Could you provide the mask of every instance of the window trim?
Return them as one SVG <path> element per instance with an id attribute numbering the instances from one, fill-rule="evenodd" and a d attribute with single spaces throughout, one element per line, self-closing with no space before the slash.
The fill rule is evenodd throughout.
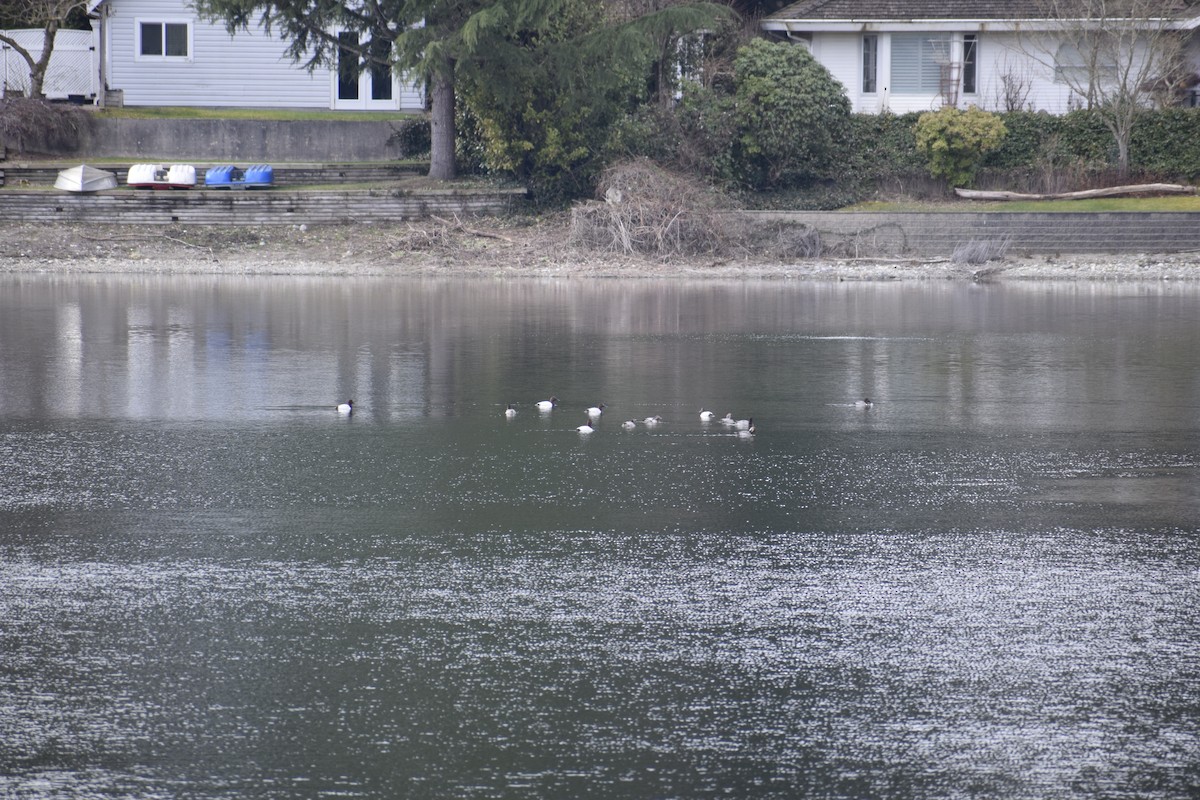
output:
<path id="1" fill-rule="evenodd" d="M 189 18 L 171 17 L 139 17 L 134 19 L 134 60 L 141 62 L 189 62 L 193 61 L 194 45 L 194 27 L 193 20 Z M 187 54 L 182 56 L 165 54 L 159 55 L 143 53 L 143 26 L 155 26 L 159 26 L 163 35 L 163 48 L 166 49 L 166 25 L 182 25 L 186 27 Z"/>

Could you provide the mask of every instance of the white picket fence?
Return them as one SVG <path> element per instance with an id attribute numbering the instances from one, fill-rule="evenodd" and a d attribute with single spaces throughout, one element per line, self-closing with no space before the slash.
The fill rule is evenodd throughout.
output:
<path id="1" fill-rule="evenodd" d="M 43 87 L 45 95 L 51 99 L 65 99 L 72 96 L 94 98 L 98 90 L 98 71 L 91 31 L 60 30 L 57 35 Z M 0 43 L 0 97 L 13 91 L 28 95 L 30 82 L 28 65 L 15 49 L 5 43 Z M 42 51 L 43 33 L 40 29 L 4 30 L 5 35 L 17 41 L 36 59 Z"/>

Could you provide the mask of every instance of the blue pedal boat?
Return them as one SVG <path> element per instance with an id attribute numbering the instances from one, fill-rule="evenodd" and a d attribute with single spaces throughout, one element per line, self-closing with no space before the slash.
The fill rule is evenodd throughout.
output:
<path id="1" fill-rule="evenodd" d="M 205 186 L 212 188 L 265 188 L 273 185 L 273 169 L 269 164 L 249 165 L 245 170 L 231 165 L 220 166 L 209 168 L 205 173 Z"/>

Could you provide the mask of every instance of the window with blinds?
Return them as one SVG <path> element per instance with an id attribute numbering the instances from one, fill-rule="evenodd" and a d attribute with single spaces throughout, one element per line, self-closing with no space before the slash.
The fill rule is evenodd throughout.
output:
<path id="1" fill-rule="evenodd" d="M 894 34 L 891 39 L 891 89 L 894 94 L 939 94 L 941 90 L 942 65 L 950 56 L 952 44 L 951 34 Z"/>

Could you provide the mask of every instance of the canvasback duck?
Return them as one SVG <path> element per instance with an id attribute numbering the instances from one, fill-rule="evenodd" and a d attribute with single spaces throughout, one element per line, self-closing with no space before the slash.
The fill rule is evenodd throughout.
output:
<path id="1" fill-rule="evenodd" d="M 536 405 L 539 411 L 547 412 L 553 409 L 558 404 L 558 397 L 552 396 L 547 400 L 539 401 Z"/>
<path id="2" fill-rule="evenodd" d="M 635 429 L 637 424 L 635 420 L 630 419 L 623 422 L 622 427 L 627 430 Z"/>
<path id="3" fill-rule="evenodd" d="M 871 408 L 873 405 L 873 401 L 869 397 L 858 401 L 855 404 L 857 408 L 864 409 Z"/>
<path id="4" fill-rule="evenodd" d="M 510 404 L 507 407 L 504 413 L 506 418 L 511 419 L 515 417 L 517 413 L 514 405 Z"/>
<path id="5" fill-rule="evenodd" d="M 655 426 L 662 423 L 664 419 L 660 416 L 656 415 L 654 416 L 645 418 L 643 421 L 645 425 L 650 426 Z"/>
<path id="6" fill-rule="evenodd" d="M 607 407 L 602 403 L 596 406 L 590 407 L 587 410 L 587 415 L 590 417 L 598 417 L 602 414 L 604 409 Z"/>
<path id="7" fill-rule="evenodd" d="M 582 434 L 592 433 L 595 429 L 592 422 L 592 418 L 589 416 L 583 425 L 577 427 L 576 430 Z"/>
<path id="8" fill-rule="evenodd" d="M 713 412 L 701 409 L 699 413 L 700 420 L 703 422 L 709 422 L 713 420 L 715 416 Z"/>
<path id="9" fill-rule="evenodd" d="M 353 400 L 351 399 L 336 406 L 336 410 L 339 414 L 343 414 L 347 415 L 352 413 L 353 409 Z"/>

